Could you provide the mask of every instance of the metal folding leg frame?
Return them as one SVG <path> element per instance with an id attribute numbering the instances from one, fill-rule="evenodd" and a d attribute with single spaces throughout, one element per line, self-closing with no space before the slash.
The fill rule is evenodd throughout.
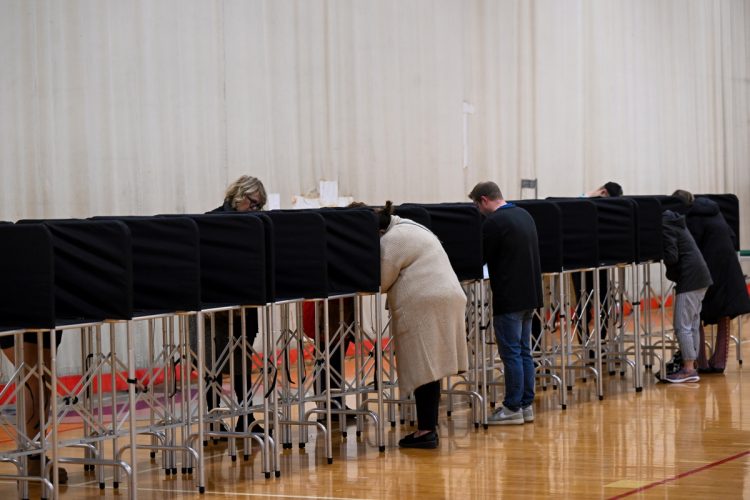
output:
<path id="1" fill-rule="evenodd" d="M 573 372 L 577 371 L 583 372 L 582 379 L 585 383 L 587 379 L 586 373 L 591 372 L 597 382 L 597 392 L 599 399 L 603 399 L 602 372 L 602 360 L 603 354 L 601 334 L 602 327 L 601 322 L 602 305 L 600 301 L 600 287 L 599 270 L 604 268 L 590 268 L 571 271 L 571 274 L 580 273 L 581 286 L 579 291 L 578 302 L 575 309 L 577 313 L 572 318 L 566 315 L 565 326 L 569 329 L 565 339 L 568 347 L 566 351 L 567 390 L 572 390 L 575 379 Z M 594 324 L 593 329 L 589 327 L 588 308 L 593 309 Z M 591 272 L 594 281 L 590 289 L 585 277 L 587 272 Z M 569 299 L 575 294 L 568 294 Z"/>
<path id="2" fill-rule="evenodd" d="M 540 326 L 539 334 L 535 336 L 532 331 L 531 350 L 536 368 L 536 378 L 543 390 L 547 390 L 550 379 L 553 386 L 556 390 L 563 386 L 560 372 L 562 351 L 560 337 L 555 335 L 562 326 L 561 314 L 562 310 L 559 291 L 562 284 L 562 279 L 560 273 L 545 273 L 542 278 L 546 284 L 544 288 L 544 306 L 534 311 L 534 315 Z M 565 390 L 558 393 L 561 407 L 565 410 L 567 403 Z"/>
<path id="3" fill-rule="evenodd" d="M 486 382 L 483 378 L 484 370 L 483 354 L 485 347 L 481 318 L 483 306 L 483 284 L 481 280 L 475 280 L 462 283 L 462 287 L 467 296 L 467 305 L 465 314 L 466 334 L 469 359 L 469 369 L 466 373 L 452 377 L 446 377 L 446 383 L 447 389 L 443 389 L 441 393 L 448 396 L 448 405 L 447 416 L 451 416 L 454 405 L 454 397 L 461 396 L 468 398 L 472 412 L 472 420 L 476 429 L 482 424 L 487 429 L 487 410 L 482 392 Z M 458 388 L 466 387 L 462 390 Z"/>
<path id="4" fill-rule="evenodd" d="M 361 306 L 363 297 L 356 294 L 346 294 L 312 301 L 322 305 L 322 315 L 318 315 L 316 306 L 316 324 L 322 323 L 322 327 L 314 332 L 303 332 L 302 302 L 280 304 L 282 325 L 278 346 L 281 353 L 282 375 L 277 396 L 281 403 L 281 414 L 280 429 L 284 448 L 292 448 L 291 426 L 299 425 L 299 447 L 303 449 L 309 439 L 308 428 L 315 425 L 323 433 L 328 463 L 332 463 L 332 415 L 354 414 L 358 416 L 357 435 L 361 435 L 365 417 L 370 417 L 376 427 L 376 439 L 380 448 L 385 449 L 382 425 L 382 410 L 372 411 L 367 406 L 372 402 L 365 397 L 373 389 L 368 386 L 367 374 L 372 372 L 372 364 L 363 359 L 365 334 L 361 324 Z M 355 374 L 351 382 L 347 381 L 343 359 L 341 365 L 341 373 L 334 372 L 331 362 L 331 352 L 335 351 L 343 358 L 347 335 L 355 338 Z M 329 301 L 339 301 L 339 327 L 332 332 L 328 313 Z M 355 315 L 353 323 L 344 322 L 344 300 L 353 300 L 355 304 Z M 344 399 L 348 396 L 355 396 L 357 403 L 355 410 L 339 407 L 334 398 Z M 297 346 L 297 360 L 293 362 L 289 353 L 294 342 Z M 341 435 L 346 438 L 345 418 L 339 418 Z M 336 389 L 331 387 L 332 376 L 340 380 L 340 387 Z M 313 360 L 309 369 L 303 357 L 308 353 Z M 292 418 L 292 407 L 297 407 L 298 420 Z M 296 317 L 294 322 L 289 320 L 292 313 Z"/>
<path id="5" fill-rule="evenodd" d="M 26 416 L 26 388 L 28 384 L 38 384 L 39 394 L 43 394 L 43 367 L 41 363 L 31 366 L 26 365 L 24 358 L 23 330 L 7 330 L 0 333 L 3 337 L 8 336 L 14 337 L 14 350 L 15 364 L 14 369 L 7 382 L 0 393 L 0 428 L 16 446 L 14 449 L 6 450 L 0 453 L 0 462 L 10 462 L 17 468 L 17 474 L 0 474 L 0 480 L 7 481 L 18 481 L 18 498 L 29 499 L 28 481 L 40 482 L 47 491 L 53 491 L 53 485 L 44 473 L 39 476 L 29 476 L 27 465 L 27 457 L 34 454 L 40 454 L 40 460 L 45 461 L 44 454 L 49 445 L 45 431 L 36 436 L 27 436 L 25 428 Z M 36 402 L 37 407 L 34 411 L 44 416 L 43 398 Z M 41 360 L 41 342 L 38 343 L 38 359 Z M 44 334 L 38 333 L 38 337 Z"/>
<path id="6" fill-rule="evenodd" d="M 199 373 L 197 405 L 196 410 L 190 410 L 190 422 L 198 424 L 198 432 L 190 435 L 187 445 L 197 450 L 199 467 L 198 489 L 205 492 L 204 461 L 204 447 L 210 438 L 227 438 L 229 442 L 228 451 L 234 462 L 237 452 L 236 439 L 244 439 L 244 460 L 249 459 L 251 442 L 255 441 L 261 449 L 264 477 L 270 478 L 274 460 L 274 442 L 270 435 L 271 430 L 269 400 L 264 393 L 269 387 L 269 374 L 274 371 L 268 354 L 267 343 L 269 321 L 267 307 L 258 307 L 260 332 L 263 353 L 256 352 L 247 340 L 246 333 L 248 329 L 245 319 L 245 309 L 256 306 L 226 306 L 199 311 L 197 319 L 198 353 L 187 349 L 187 379 L 193 369 Z M 211 317 L 211 347 L 205 346 L 205 315 L 213 316 L 216 312 L 225 312 L 229 314 L 228 328 L 229 342 L 217 354 L 213 340 L 215 336 L 215 323 Z M 262 360 L 258 378 L 248 386 L 246 377 L 242 381 L 242 401 L 235 401 L 235 371 L 247 374 L 251 373 L 255 359 L 259 355 Z M 234 311 L 241 311 L 242 335 L 234 338 Z M 230 392 L 225 394 L 222 387 L 222 374 L 227 366 L 229 370 Z M 219 395 L 215 407 L 209 412 L 206 398 Z M 264 418 L 250 422 L 249 417 L 256 411 L 262 412 Z M 252 425 L 264 425 L 264 434 L 252 432 Z M 235 430 L 235 423 L 241 421 L 244 425 L 245 432 Z M 241 352 L 240 367 L 235 364 L 235 352 Z M 254 402 L 256 396 L 261 396 L 261 403 Z M 212 361 L 209 368 L 206 362 L 206 357 Z M 226 426 L 224 419 L 229 419 L 230 425 Z M 277 476 L 280 471 L 276 465 Z"/>

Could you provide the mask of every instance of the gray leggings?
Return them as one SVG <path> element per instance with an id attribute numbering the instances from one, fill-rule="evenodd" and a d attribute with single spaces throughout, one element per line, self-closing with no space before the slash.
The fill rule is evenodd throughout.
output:
<path id="1" fill-rule="evenodd" d="M 683 359 L 688 360 L 697 360 L 700 344 L 700 314 L 702 305 L 702 301 L 707 289 L 702 289 L 676 294 L 673 311 L 674 315 L 673 321 L 675 334 L 679 344 Z"/>

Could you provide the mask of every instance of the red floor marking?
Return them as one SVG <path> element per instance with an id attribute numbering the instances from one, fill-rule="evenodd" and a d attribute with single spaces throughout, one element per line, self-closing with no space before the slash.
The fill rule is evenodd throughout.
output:
<path id="1" fill-rule="evenodd" d="M 649 484 L 609 498 L 608 500 L 613 500 L 623 498 L 649 489 L 661 485 L 683 478 L 713 467 L 750 455 L 750 450 L 748 450 L 723 459 L 697 468 L 663 480 L 655 482 Z"/>

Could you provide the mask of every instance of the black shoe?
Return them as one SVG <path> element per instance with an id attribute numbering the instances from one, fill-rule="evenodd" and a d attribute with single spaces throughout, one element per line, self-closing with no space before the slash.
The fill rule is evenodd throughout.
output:
<path id="1" fill-rule="evenodd" d="M 250 432 L 254 434 L 265 434 L 265 430 L 260 424 L 256 424 L 250 427 Z M 245 425 L 241 418 L 234 427 L 234 432 L 240 432 L 245 433 Z M 255 422 L 255 418 L 249 422 L 252 425 L 253 422 Z M 273 430 L 271 430 L 271 434 L 273 434 Z"/>
<path id="2" fill-rule="evenodd" d="M 356 423 L 356 414 L 344 413 L 346 414 L 331 413 L 331 419 L 332 423 L 338 423 L 341 418 L 345 418 L 345 423 L 347 425 Z M 325 424 L 326 421 L 325 414 L 319 414 L 317 419 L 319 423 Z M 343 410 L 346 411 L 354 411 L 348 407 L 344 407 Z"/>
<path id="3" fill-rule="evenodd" d="M 438 447 L 439 441 L 439 437 L 435 431 L 431 431 L 418 437 L 415 437 L 416 432 L 406 436 L 399 441 L 399 447 L 404 448 L 434 449 Z"/>
<path id="4" fill-rule="evenodd" d="M 41 460 L 39 455 L 30 455 L 28 458 L 28 467 L 27 474 L 30 476 L 34 476 L 38 477 L 41 476 Z M 68 483 L 68 475 L 66 470 L 58 465 L 58 484 L 64 485 Z M 52 480 L 51 470 L 49 480 Z M 47 457 L 46 460 L 48 462 L 51 460 Z"/>
<path id="5" fill-rule="evenodd" d="M 701 369 L 700 366 L 697 370 L 699 374 L 721 374 L 725 371 L 724 370 L 723 368 L 715 368 L 710 366 Z"/>
<path id="6" fill-rule="evenodd" d="M 347 425 L 356 423 L 356 415 L 346 413 L 348 414 L 332 414 L 332 422 L 339 422 L 342 418 L 345 419 L 345 424 Z"/>
<path id="7" fill-rule="evenodd" d="M 249 425 L 251 425 L 250 431 L 251 433 L 264 434 L 265 432 L 264 428 L 259 424 L 252 425 L 254 421 L 255 423 L 255 418 L 251 418 L 248 422 Z M 235 426 L 235 432 L 240 433 L 245 433 L 246 429 L 243 418 L 239 418 Z"/>
<path id="8" fill-rule="evenodd" d="M 231 432 L 229 427 L 223 422 L 219 423 L 219 428 L 218 432 L 222 434 L 225 434 Z M 224 442 L 228 441 L 228 438 L 225 436 L 220 436 L 217 440 Z M 215 437 L 212 439 L 216 439 Z"/>

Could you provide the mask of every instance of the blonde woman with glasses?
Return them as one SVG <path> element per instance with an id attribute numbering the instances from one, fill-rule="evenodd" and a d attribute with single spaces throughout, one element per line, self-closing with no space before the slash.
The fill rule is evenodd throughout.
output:
<path id="1" fill-rule="evenodd" d="M 256 177 L 243 175 L 230 184 L 226 190 L 223 205 L 215 209 L 209 213 L 234 212 L 249 212 L 262 210 L 267 201 L 267 195 L 263 183 Z M 221 352 L 229 341 L 229 314 L 225 312 L 217 312 L 215 316 L 215 338 L 214 347 L 217 353 Z M 247 344 L 252 345 L 257 335 L 258 329 L 258 317 L 257 310 L 253 308 L 246 308 L 245 315 L 247 334 Z M 246 380 L 248 389 L 252 386 L 249 372 L 244 374 L 236 367 L 233 382 L 235 396 L 241 405 L 244 398 L 242 387 L 243 376 Z M 219 398 L 213 387 L 210 387 L 207 396 L 207 405 L 209 412 L 219 405 Z M 236 340 L 242 335 L 240 311 L 234 311 L 233 330 L 233 335 Z M 191 335 L 191 342 L 197 351 L 197 329 L 194 318 L 190 323 Z M 259 424 L 252 425 L 255 419 L 251 413 L 248 419 L 250 432 L 263 433 L 263 430 Z M 206 326 L 206 347 L 208 351 L 211 344 L 210 325 L 207 317 Z M 244 419 L 240 418 L 237 421 L 234 432 L 247 432 L 244 423 Z M 241 366 L 242 353 L 235 351 L 235 367 Z M 228 427 L 222 426 L 222 431 L 230 431 Z"/>

